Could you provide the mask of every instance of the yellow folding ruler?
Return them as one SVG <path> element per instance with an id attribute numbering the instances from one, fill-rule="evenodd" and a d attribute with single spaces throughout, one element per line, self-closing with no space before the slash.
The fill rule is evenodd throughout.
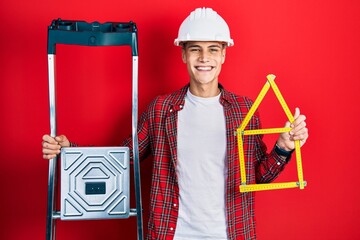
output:
<path id="1" fill-rule="evenodd" d="M 246 127 L 263 99 L 271 86 L 286 115 L 289 121 L 293 123 L 294 118 L 286 103 L 277 86 L 275 82 L 275 75 L 269 74 L 267 77 L 267 81 L 243 121 L 241 125 L 237 130 L 238 148 L 240 165 L 241 183 L 240 187 L 240 192 L 246 192 L 268 190 L 291 188 L 298 187 L 303 190 L 306 185 L 306 181 L 303 180 L 303 175 L 301 155 L 300 146 L 300 141 L 298 140 L 295 141 L 295 147 L 298 181 L 296 182 L 273 183 L 259 184 L 247 184 L 246 179 L 245 161 L 243 144 L 243 140 L 244 136 L 248 135 L 269 134 L 288 132 L 292 129 L 290 127 L 276 128 L 261 129 L 245 130 Z"/>

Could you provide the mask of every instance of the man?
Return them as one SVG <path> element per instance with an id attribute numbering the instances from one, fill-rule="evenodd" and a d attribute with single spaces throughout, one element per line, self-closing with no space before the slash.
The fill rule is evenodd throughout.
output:
<path id="1" fill-rule="evenodd" d="M 226 49 L 233 44 L 227 24 L 216 12 L 209 8 L 198 8 L 181 24 L 175 44 L 182 47 L 182 60 L 186 64 L 190 79 L 190 83 L 176 92 L 156 98 L 141 116 L 138 131 L 140 158 L 145 158 L 149 152 L 153 155 L 153 170 L 147 239 L 157 240 L 162 239 L 214 239 L 218 240 L 233 239 L 256 239 L 254 213 L 254 193 L 239 193 L 240 179 L 237 140 L 233 133 L 240 125 L 252 104 L 250 99 L 228 92 L 219 84 L 218 79 L 226 54 Z M 244 139 L 244 147 L 248 169 L 248 184 L 271 182 L 283 169 L 289 160 L 294 147 L 294 140 L 300 140 L 302 146 L 308 137 L 305 119 L 297 107 L 294 117 L 295 122 L 285 124 L 293 129 L 288 133 L 282 133 L 270 153 L 266 152 L 266 147 L 260 135 L 250 136 Z M 64 135 L 53 138 L 48 135 L 43 135 L 43 157 L 48 160 L 60 153 L 60 148 L 70 146 L 70 142 Z M 256 113 L 248 124 L 251 129 L 259 129 L 261 123 Z M 124 146 L 131 146 L 131 137 L 124 142 Z"/>

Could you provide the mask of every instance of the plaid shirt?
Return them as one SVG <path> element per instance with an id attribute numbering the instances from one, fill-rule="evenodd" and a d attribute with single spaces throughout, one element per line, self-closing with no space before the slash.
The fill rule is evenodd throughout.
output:
<path id="1" fill-rule="evenodd" d="M 173 239 L 177 222 L 179 206 L 179 187 L 176 173 L 177 151 L 177 113 L 184 106 L 186 93 L 188 85 L 172 94 L 156 97 L 141 116 L 138 128 L 139 149 L 140 159 L 144 159 L 150 152 L 153 157 L 153 168 L 150 198 L 150 206 L 147 239 L 156 240 L 167 240 Z M 254 192 L 239 193 L 240 179 L 240 170 L 238 154 L 237 139 L 234 133 L 241 123 L 252 104 L 251 100 L 245 97 L 237 96 L 227 91 L 220 86 L 221 90 L 220 102 L 223 106 L 226 120 L 227 154 L 228 173 L 226 191 L 226 205 L 228 238 L 234 240 L 247 239 L 256 239 L 254 209 Z M 244 138 L 244 151 L 246 160 L 247 180 L 248 184 L 270 182 L 279 174 L 286 164 L 288 159 L 283 159 L 273 149 L 268 155 L 261 135 L 254 135 Z M 257 112 L 248 124 L 248 129 L 257 129 L 261 128 Z M 131 139 L 129 138 L 123 144 L 131 148 Z"/>

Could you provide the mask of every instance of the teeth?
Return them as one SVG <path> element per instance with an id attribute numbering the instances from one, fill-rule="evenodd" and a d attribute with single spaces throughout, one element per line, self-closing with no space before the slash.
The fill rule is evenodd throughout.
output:
<path id="1" fill-rule="evenodd" d="M 210 66 L 200 66 L 195 68 L 198 70 L 207 71 L 208 71 L 212 69 L 212 67 Z"/>

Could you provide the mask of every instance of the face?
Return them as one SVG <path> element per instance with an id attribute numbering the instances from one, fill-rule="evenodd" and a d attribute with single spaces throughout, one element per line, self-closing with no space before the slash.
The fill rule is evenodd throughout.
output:
<path id="1" fill-rule="evenodd" d="M 218 77 L 221 71 L 221 67 L 225 60 L 226 47 L 222 43 L 218 42 L 187 42 L 184 47 L 182 51 L 182 57 L 183 61 L 187 66 L 188 71 L 190 78 L 191 83 L 198 85 L 209 84 L 215 84 L 217 88 L 218 81 Z"/>

